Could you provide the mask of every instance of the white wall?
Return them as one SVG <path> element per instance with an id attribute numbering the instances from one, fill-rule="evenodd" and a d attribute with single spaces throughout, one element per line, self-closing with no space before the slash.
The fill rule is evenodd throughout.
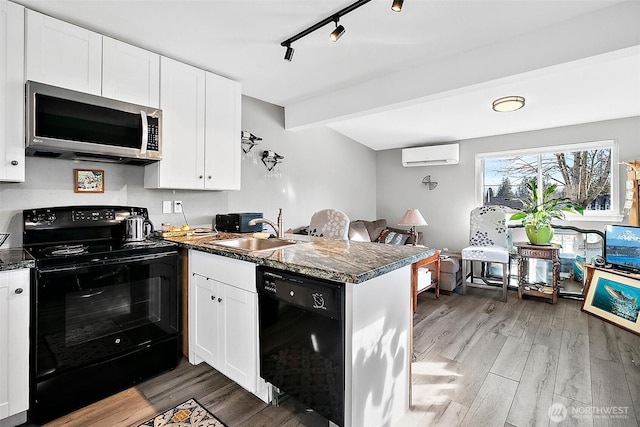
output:
<path id="1" fill-rule="evenodd" d="M 284 131 L 284 108 L 249 97 L 243 97 L 242 129 L 264 139 L 252 151 L 255 155 L 254 159 L 244 158 L 242 165 L 242 191 L 229 193 L 229 208 L 230 212 L 263 211 L 265 217 L 275 221 L 277 216 L 278 208 L 282 207 L 285 229 L 306 226 L 314 212 L 326 208 L 342 209 L 351 219 L 374 219 L 376 211 L 376 155 L 374 151 L 328 128 L 322 127 L 298 131 Z M 284 156 L 284 161 L 274 168 L 283 175 L 280 179 L 265 178 L 267 170 L 260 160 L 261 151 L 269 149 Z"/>
<path id="2" fill-rule="evenodd" d="M 242 190 L 235 192 L 217 191 L 149 190 L 143 188 L 144 167 L 26 157 L 26 181 L 22 183 L 0 183 L 0 232 L 10 232 L 12 237 L 2 247 L 19 247 L 22 243 L 22 209 L 72 205 L 127 205 L 147 207 L 152 221 L 157 227 L 164 221 L 179 225 L 185 223 L 182 214 L 162 214 L 162 200 L 182 200 L 187 221 L 192 225 L 210 225 L 216 213 L 247 211 L 264 211 L 266 217 L 275 220 L 278 206 L 284 208 L 285 228 L 307 225 L 313 212 L 326 207 L 341 209 L 351 217 L 375 218 L 375 152 L 329 129 L 292 132 L 284 130 L 283 108 L 251 98 L 243 97 L 242 128 L 250 131 L 264 139 L 261 145 L 253 150 L 272 149 L 285 156 L 284 163 L 278 166 L 282 172 L 282 180 L 268 180 L 264 178 L 266 169 L 259 160 L 255 163 L 249 158 L 242 161 Z M 105 170 L 105 192 L 100 194 L 78 194 L 73 191 L 73 168 L 100 169 Z"/>
<path id="3" fill-rule="evenodd" d="M 619 161 L 640 160 L 640 117 L 622 119 L 513 134 L 467 140 L 460 142 L 460 163 L 456 165 L 406 168 L 401 166 L 401 149 L 381 151 L 377 153 L 377 216 L 388 220 L 390 224 L 397 223 L 407 208 L 414 207 L 419 209 L 429 225 L 417 228 L 424 233 L 425 244 L 433 247 L 459 250 L 468 245 L 469 213 L 475 206 L 475 157 L 477 153 L 500 151 L 611 139 L 619 141 Z M 579 228 L 603 229 L 603 223 L 582 222 L 574 224 Z M 432 181 L 438 181 L 437 187 L 430 191 L 421 182 L 426 175 L 430 175 Z M 626 170 L 624 166 L 612 165 L 618 171 L 622 185 L 626 179 Z M 621 205 L 624 201 L 624 184 L 620 195 Z"/>

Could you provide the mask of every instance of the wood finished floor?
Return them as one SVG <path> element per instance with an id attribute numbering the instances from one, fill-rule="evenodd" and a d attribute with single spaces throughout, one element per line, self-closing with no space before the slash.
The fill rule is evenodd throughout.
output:
<path id="1" fill-rule="evenodd" d="M 640 337 L 579 311 L 581 302 L 561 299 L 556 306 L 533 299 L 518 301 L 516 292 L 510 290 L 507 303 L 500 302 L 500 291 L 468 288 L 467 296 L 443 295 L 436 301 L 432 292 L 420 295 L 414 322 L 413 407 L 396 426 L 406 427 L 421 426 L 638 426 L 640 415 Z M 280 407 L 268 406 L 206 365 L 192 366 L 184 360 L 177 369 L 49 423 L 46 427 L 73 426 L 134 426 L 171 407 L 193 397 L 229 426 L 327 426 L 326 420 L 289 399 Z M 547 410 L 553 403 L 565 405 L 568 417 L 560 423 L 550 421 Z M 619 416 L 586 415 L 593 408 L 598 411 L 616 410 Z"/>

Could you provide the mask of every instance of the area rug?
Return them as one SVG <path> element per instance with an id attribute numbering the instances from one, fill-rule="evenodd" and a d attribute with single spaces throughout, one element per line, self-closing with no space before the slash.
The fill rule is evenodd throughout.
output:
<path id="1" fill-rule="evenodd" d="M 138 427 L 162 427 L 166 426 L 175 427 L 228 427 L 212 414 L 198 403 L 195 399 L 192 398 L 183 403 L 160 414 L 139 425 Z"/>

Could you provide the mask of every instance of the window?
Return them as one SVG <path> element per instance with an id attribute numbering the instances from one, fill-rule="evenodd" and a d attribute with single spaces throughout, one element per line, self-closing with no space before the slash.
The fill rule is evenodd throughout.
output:
<path id="1" fill-rule="evenodd" d="M 619 216 L 618 191 L 618 174 L 612 173 L 612 165 L 617 165 L 617 146 L 613 140 L 548 147 L 542 147 L 534 149 L 478 154 L 476 158 L 477 188 L 477 200 L 479 205 L 503 205 L 517 209 L 522 206 L 518 199 L 526 195 L 526 183 L 534 178 L 540 187 L 546 188 L 553 184 L 557 184 L 557 197 L 567 197 L 584 207 L 584 220 L 613 220 L 615 216 Z M 577 215 L 570 219 L 583 218 Z"/>

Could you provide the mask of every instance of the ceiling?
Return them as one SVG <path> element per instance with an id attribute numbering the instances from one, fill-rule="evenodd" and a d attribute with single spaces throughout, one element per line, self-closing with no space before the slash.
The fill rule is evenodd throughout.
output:
<path id="1" fill-rule="evenodd" d="M 391 0 L 374 0 L 340 19 L 347 31 L 336 44 L 328 40 L 332 23 L 294 43 L 295 52 L 292 62 L 285 61 L 281 42 L 352 3 L 348 0 L 14 0 L 27 7 L 242 82 L 243 94 L 285 107 L 285 127 L 294 131 L 314 126 L 327 126 L 375 150 L 424 145 L 640 115 L 640 28 L 636 22 L 640 12 L 640 0 L 467 0 L 406 0 L 401 13 L 390 12 Z M 526 107 L 513 113 L 492 112 L 491 101 L 506 94 L 526 97 Z"/>

